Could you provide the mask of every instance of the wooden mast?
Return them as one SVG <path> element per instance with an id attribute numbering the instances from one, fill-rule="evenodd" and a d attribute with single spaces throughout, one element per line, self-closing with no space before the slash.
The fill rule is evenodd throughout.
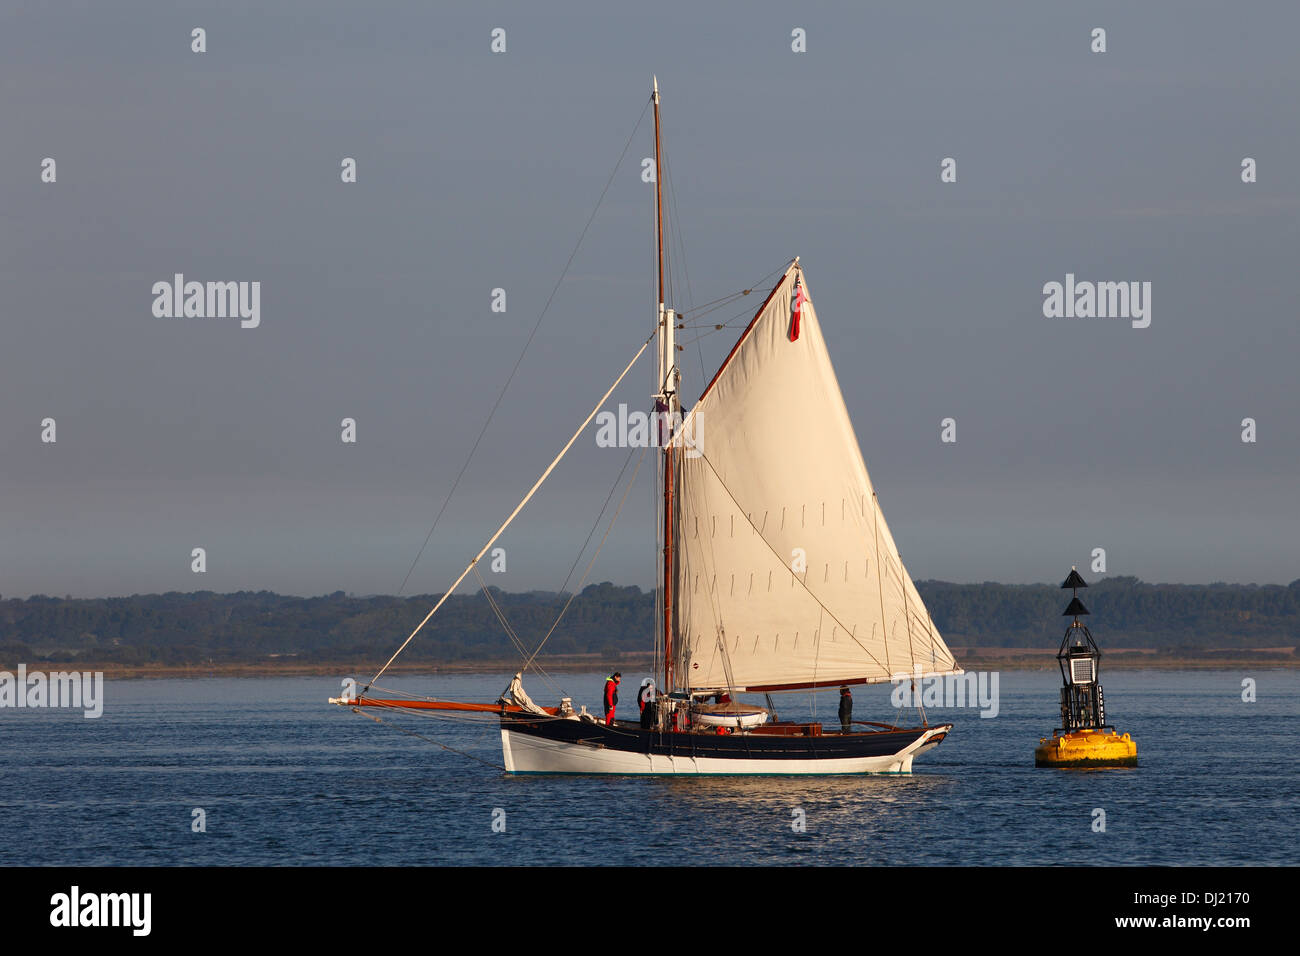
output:
<path id="1" fill-rule="evenodd" d="M 654 108 L 655 148 L 656 221 L 658 272 L 658 298 L 659 320 L 663 323 L 665 300 L 663 238 L 663 224 L 661 146 L 659 101 L 659 94 L 656 76 L 653 80 L 652 96 Z M 659 384 L 662 389 L 664 385 L 662 381 Z"/>
<path id="2" fill-rule="evenodd" d="M 667 309 L 664 273 L 664 213 L 662 197 L 662 161 L 659 95 L 656 76 L 652 80 L 652 98 L 654 109 L 655 147 L 655 196 L 656 214 L 659 363 L 656 386 L 656 410 L 668 416 L 668 432 L 672 431 L 674 396 L 675 345 L 671 322 L 675 320 Z M 673 455 L 671 446 L 663 448 L 662 467 L 663 513 L 662 596 L 664 655 L 664 693 L 674 690 L 673 682 L 672 583 L 673 578 L 672 539 L 673 521 L 672 478 Z M 663 419 L 656 423 L 659 437 L 665 432 Z"/>

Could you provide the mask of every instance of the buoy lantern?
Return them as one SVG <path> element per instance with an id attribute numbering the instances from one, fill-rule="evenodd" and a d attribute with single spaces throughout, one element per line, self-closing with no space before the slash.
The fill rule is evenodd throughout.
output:
<path id="1" fill-rule="evenodd" d="M 1035 765 L 1039 767 L 1137 766 L 1137 745 L 1126 732 L 1121 736 L 1106 720 L 1103 690 L 1098 680 L 1101 653 L 1090 631 L 1079 619 L 1090 613 L 1078 598 L 1077 590 L 1088 586 L 1074 567 L 1061 587 L 1073 589 L 1073 597 L 1063 615 L 1074 617 L 1066 632 L 1057 656 L 1064 684 L 1061 693 L 1061 727 L 1055 729 L 1051 738 L 1040 738 L 1040 744 L 1035 751 Z"/>

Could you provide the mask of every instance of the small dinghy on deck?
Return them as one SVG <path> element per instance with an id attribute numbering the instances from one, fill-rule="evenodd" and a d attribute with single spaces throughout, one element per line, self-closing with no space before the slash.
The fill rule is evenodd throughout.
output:
<path id="1" fill-rule="evenodd" d="M 769 716 L 768 709 L 735 702 L 714 704 L 698 704 L 691 710 L 691 718 L 694 724 L 706 727 L 717 727 L 750 729 L 767 723 Z"/>

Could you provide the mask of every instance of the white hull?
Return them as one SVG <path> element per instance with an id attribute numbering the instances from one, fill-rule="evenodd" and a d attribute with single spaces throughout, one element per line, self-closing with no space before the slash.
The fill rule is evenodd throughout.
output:
<path id="1" fill-rule="evenodd" d="M 505 768 L 511 773 L 586 774 L 619 774 L 772 775 L 821 775 L 879 773 L 911 773 L 913 757 L 938 745 L 930 740 L 949 731 L 949 726 L 931 728 L 905 749 L 889 756 L 813 759 L 806 758 L 768 759 L 670 756 L 632 753 L 583 744 L 551 740 L 502 728 L 501 733 Z"/>

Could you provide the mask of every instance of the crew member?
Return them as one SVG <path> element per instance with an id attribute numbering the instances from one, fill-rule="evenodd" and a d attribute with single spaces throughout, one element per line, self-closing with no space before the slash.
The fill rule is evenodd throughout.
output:
<path id="1" fill-rule="evenodd" d="M 656 698 L 654 682 L 652 678 L 644 678 L 638 692 L 638 702 L 641 716 L 640 725 L 642 729 L 650 729 L 655 725 L 656 707 Z"/>
<path id="2" fill-rule="evenodd" d="M 606 681 L 604 691 L 604 706 L 606 714 L 606 726 L 612 726 L 618 701 L 617 689 L 621 679 L 621 673 L 616 671 Z"/>
<path id="3" fill-rule="evenodd" d="M 847 734 L 851 733 L 851 719 L 853 703 L 851 694 L 847 686 L 841 686 L 838 714 L 842 727 L 842 733 Z"/>

